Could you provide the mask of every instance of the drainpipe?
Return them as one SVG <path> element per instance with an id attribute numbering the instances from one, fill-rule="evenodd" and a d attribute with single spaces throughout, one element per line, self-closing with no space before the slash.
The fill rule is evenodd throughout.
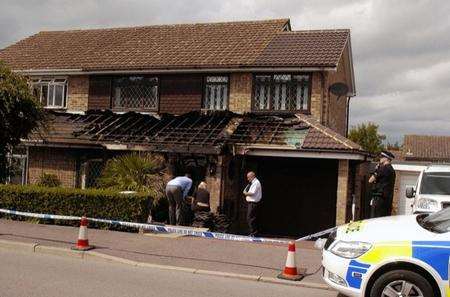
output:
<path id="1" fill-rule="evenodd" d="M 324 111 L 325 105 L 324 101 L 325 103 L 325 76 L 323 72 L 319 72 L 321 76 L 321 86 L 322 90 L 321 107 L 321 115 L 320 122 L 321 124 L 325 124 L 325 113 Z"/>
<path id="2" fill-rule="evenodd" d="M 349 96 L 347 97 L 346 108 L 346 132 L 345 136 L 348 137 L 349 127 L 349 110 L 351 97 Z"/>

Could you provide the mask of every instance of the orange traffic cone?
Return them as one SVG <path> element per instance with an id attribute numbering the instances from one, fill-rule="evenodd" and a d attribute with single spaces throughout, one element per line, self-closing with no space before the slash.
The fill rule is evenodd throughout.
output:
<path id="1" fill-rule="evenodd" d="M 301 268 L 297 269 L 295 258 L 296 251 L 295 250 L 295 243 L 293 242 L 289 242 L 288 248 L 288 252 L 285 267 L 283 271 L 283 272 L 278 275 L 278 278 L 289 280 L 298 281 L 302 279 L 305 276 L 306 270 L 305 268 Z"/>
<path id="2" fill-rule="evenodd" d="M 84 251 L 89 250 L 94 248 L 94 246 L 90 246 L 89 244 L 88 237 L 87 229 L 88 225 L 88 221 L 86 217 L 83 216 L 81 219 L 80 224 L 79 234 L 76 246 L 72 247 L 73 250 Z"/>

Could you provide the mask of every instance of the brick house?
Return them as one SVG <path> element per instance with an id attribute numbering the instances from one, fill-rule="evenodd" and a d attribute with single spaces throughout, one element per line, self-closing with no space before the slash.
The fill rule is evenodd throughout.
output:
<path id="1" fill-rule="evenodd" d="M 194 171 L 195 182 L 205 179 L 210 186 L 212 210 L 227 213 L 240 229 L 244 230 L 246 205 L 241 194 L 246 170 L 255 170 L 263 184 L 262 229 L 267 234 L 296 236 L 348 221 L 351 216 L 351 203 L 355 201 L 358 216 L 367 164 L 367 154 L 356 144 L 347 139 L 349 100 L 355 95 L 350 30 L 326 30 L 292 31 L 289 19 L 275 20 L 139 27 L 129 28 L 41 32 L 0 51 L 0 58 L 14 70 L 27 76 L 36 95 L 52 114 L 49 130 L 36 132 L 22 142 L 26 148 L 26 183 L 35 183 L 43 172 L 56 174 L 66 187 L 88 187 L 95 183 L 94 169 L 115 155 L 131 151 L 149 151 L 162 153 L 167 159 L 173 174 L 178 174 L 188 167 Z M 343 96 L 335 96 L 329 87 L 336 83 L 346 84 L 347 90 Z"/>
<path id="2" fill-rule="evenodd" d="M 396 181 L 393 202 L 393 212 L 396 214 L 409 214 L 413 211 L 411 205 L 412 200 L 407 198 L 405 194 L 407 187 L 415 187 L 420 173 L 424 169 L 431 164 L 450 164 L 450 136 L 418 135 L 405 135 L 402 148 L 396 152 L 396 157 L 393 166 L 396 171 Z"/>

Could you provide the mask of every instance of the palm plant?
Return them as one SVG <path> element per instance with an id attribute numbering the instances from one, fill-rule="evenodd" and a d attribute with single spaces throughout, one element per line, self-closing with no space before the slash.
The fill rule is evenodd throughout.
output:
<path id="1" fill-rule="evenodd" d="M 150 194 L 155 198 L 158 199 L 163 195 L 164 183 L 164 178 L 166 171 L 166 167 L 164 159 L 162 156 L 154 154 L 141 154 L 133 153 L 131 154 L 123 155 L 109 160 L 106 165 L 99 180 L 100 187 L 105 188 L 123 191 L 129 190 L 127 191 L 146 192 Z"/>

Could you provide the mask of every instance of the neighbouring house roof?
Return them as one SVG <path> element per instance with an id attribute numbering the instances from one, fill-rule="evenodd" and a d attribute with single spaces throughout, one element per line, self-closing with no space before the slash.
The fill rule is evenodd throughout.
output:
<path id="1" fill-rule="evenodd" d="M 361 147 L 309 117 L 304 115 L 274 115 L 270 116 L 253 114 L 238 115 L 228 111 L 203 113 L 196 111 L 177 116 L 169 115 L 155 116 L 130 112 L 123 114 L 112 113 L 111 111 L 92 111 L 82 115 L 71 115 L 56 112 L 52 112 L 46 130 L 35 130 L 24 143 L 28 145 L 40 145 L 44 146 L 62 144 L 94 145 L 119 150 L 145 150 L 161 152 L 221 154 L 230 151 L 240 154 L 244 154 L 248 148 L 268 150 L 272 149 L 294 151 L 315 151 L 365 154 Z"/>
<path id="2" fill-rule="evenodd" d="M 421 135 L 404 135 L 403 156 L 404 160 L 409 161 L 439 162 L 450 162 L 450 136 L 443 136 Z"/>
<path id="3" fill-rule="evenodd" d="M 44 31 L 22 40 L 0 51 L 0 60 L 4 60 L 12 69 L 23 71 L 66 70 L 91 72 L 114 71 L 206 69 L 227 69 L 263 67 L 337 67 L 341 56 L 350 37 L 350 30 L 290 31 L 289 19 L 275 19 L 277 20 L 170 25 L 124 28 L 57 31 Z"/>

